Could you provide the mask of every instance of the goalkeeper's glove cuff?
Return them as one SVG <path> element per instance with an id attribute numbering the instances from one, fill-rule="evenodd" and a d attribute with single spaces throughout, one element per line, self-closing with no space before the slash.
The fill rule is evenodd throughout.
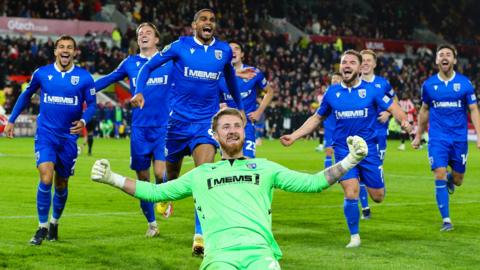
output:
<path id="1" fill-rule="evenodd" d="M 361 160 L 360 161 L 353 157 L 353 155 L 349 153 L 340 163 L 342 167 L 343 168 L 348 171 L 357 165 Z"/>
<path id="2" fill-rule="evenodd" d="M 113 172 L 111 172 L 110 183 L 114 186 L 120 189 L 124 189 L 123 188 L 125 184 L 126 177 L 123 176 L 115 173 Z"/>

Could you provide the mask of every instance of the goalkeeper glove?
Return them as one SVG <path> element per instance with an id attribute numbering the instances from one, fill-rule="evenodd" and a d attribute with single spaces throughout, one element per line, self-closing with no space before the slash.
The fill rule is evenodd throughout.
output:
<path id="1" fill-rule="evenodd" d="M 108 160 L 104 159 L 100 159 L 102 160 L 97 160 L 92 167 L 91 174 L 91 179 L 94 181 L 111 185 L 116 187 L 120 189 L 123 189 L 125 182 L 125 177 L 122 176 L 115 173 L 111 171 L 110 165 Z"/>
<path id="2" fill-rule="evenodd" d="M 366 143 L 361 137 L 357 136 L 350 136 L 346 139 L 349 150 L 349 154 L 341 161 L 341 165 L 344 169 L 349 170 L 356 166 L 359 163 L 367 156 L 368 152 L 368 147 Z"/>

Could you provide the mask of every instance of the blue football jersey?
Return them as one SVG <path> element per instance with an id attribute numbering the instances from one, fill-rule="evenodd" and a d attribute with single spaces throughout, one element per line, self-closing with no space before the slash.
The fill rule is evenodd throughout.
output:
<path id="1" fill-rule="evenodd" d="M 384 78 L 383 77 L 374 75 L 371 81 L 369 81 L 363 80 L 365 81 L 372 84 L 376 90 L 393 99 L 395 95 L 395 93 L 389 82 Z M 384 136 L 388 135 L 388 131 L 389 121 L 385 122 L 387 123 L 382 123 L 377 120 L 375 123 L 375 127 L 377 130 L 377 135 L 381 135 Z M 384 111 L 386 111 L 380 108 L 377 112 L 378 117 L 380 113 Z"/>
<path id="2" fill-rule="evenodd" d="M 70 70 L 63 72 L 54 64 L 39 67 L 32 75 L 31 80 L 27 88 L 20 96 L 15 106 L 9 119 L 9 122 L 13 123 L 29 102 L 33 94 L 40 88 L 40 112 L 37 119 L 37 130 L 45 129 L 61 137 L 72 138 L 79 137 L 69 133 L 72 126 L 72 122 L 82 119 L 87 123 L 91 120 L 95 112 L 96 106 L 96 95 L 94 81 L 90 73 L 84 69 L 74 65 Z M 87 102 L 87 108 L 83 113 L 83 103 Z"/>
<path id="3" fill-rule="evenodd" d="M 247 65 L 243 65 L 242 68 L 252 67 L 256 72 L 256 76 L 249 80 L 236 77 L 237 85 L 239 89 L 246 115 L 247 113 L 253 112 L 258 108 L 256 99 L 257 97 L 257 88 L 262 90 L 267 87 L 268 83 L 263 73 L 258 69 Z M 237 108 L 236 104 L 231 95 L 224 77 L 222 76 L 220 83 L 220 87 L 223 101 L 226 102 L 227 106 L 233 108 Z"/>
<path id="4" fill-rule="evenodd" d="M 157 54 L 142 67 L 137 78 L 137 93 L 143 93 L 145 84 L 151 71 L 166 62 L 172 60 L 174 64 L 172 74 L 174 78 L 175 86 L 172 91 L 171 108 L 170 116 L 175 119 L 187 122 L 206 123 L 210 123 L 212 117 L 219 110 L 219 88 L 218 84 L 221 77 L 225 76 L 232 96 L 241 110 L 243 108 L 239 92 L 235 80 L 235 71 L 231 65 L 232 55 L 232 51 L 229 45 L 225 42 L 215 39 L 208 45 L 203 45 L 195 38 L 191 36 L 184 36 L 164 48 L 161 53 Z M 153 102 L 145 99 L 145 103 Z"/>
<path id="5" fill-rule="evenodd" d="M 170 60 L 161 66 L 155 69 L 150 73 L 143 91 L 144 98 L 151 102 L 145 102 L 143 109 L 137 108 L 133 108 L 132 115 L 132 126 L 139 127 L 161 127 L 167 125 L 170 110 L 169 101 L 169 97 L 172 80 L 170 75 L 173 65 Z M 141 68 L 149 59 L 138 54 L 136 55 L 131 55 L 121 62 L 121 64 L 111 73 L 95 81 L 95 87 L 98 92 L 113 83 L 122 80 L 126 77 L 129 77 L 130 87 L 130 92 L 135 96 L 136 82 L 136 78 Z"/>
<path id="6" fill-rule="evenodd" d="M 474 89 L 470 81 L 464 76 L 455 72 L 451 79 L 447 81 L 443 81 L 438 74 L 432 76 L 426 80 L 422 86 L 422 101 L 429 106 L 429 140 L 467 141 L 467 109 L 468 105 L 475 104 L 476 100 Z"/>
<path id="7" fill-rule="evenodd" d="M 387 110 L 393 102 L 392 99 L 376 89 L 370 84 L 361 80 L 358 84 L 351 88 L 346 87 L 343 83 L 330 86 L 327 91 L 317 112 L 321 116 L 327 117 L 332 114 L 335 116 L 336 124 L 333 136 L 333 143 L 334 147 L 339 146 L 347 147 L 346 142 L 346 137 L 356 135 L 362 137 L 369 145 L 376 144 L 376 133 L 375 124 L 377 117 L 377 113 L 378 109 Z"/>

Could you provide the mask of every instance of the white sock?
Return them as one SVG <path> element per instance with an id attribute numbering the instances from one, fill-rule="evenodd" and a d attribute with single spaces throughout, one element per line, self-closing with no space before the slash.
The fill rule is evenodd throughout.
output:
<path id="1" fill-rule="evenodd" d="M 46 223 L 39 223 L 39 227 L 44 228 L 48 228 L 48 222 Z"/>
<path id="2" fill-rule="evenodd" d="M 158 227 L 157 222 L 155 221 L 151 222 L 149 222 L 148 225 L 152 227 Z"/>
<path id="3" fill-rule="evenodd" d="M 51 216 L 50 223 L 57 225 L 55 224 L 58 224 L 58 219 L 56 219 L 52 217 Z"/>
<path id="4" fill-rule="evenodd" d="M 452 223 L 450 218 L 448 216 L 447 218 L 443 218 L 443 222 Z"/>

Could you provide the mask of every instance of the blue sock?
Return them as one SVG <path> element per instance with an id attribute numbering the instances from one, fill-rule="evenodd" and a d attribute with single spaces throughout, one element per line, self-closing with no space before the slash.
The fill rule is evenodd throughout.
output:
<path id="1" fill-rule="evenodd" d="M 359 232 L 359 225 L 360 215 L 358 205 L 358 199 L 344 199 L 344 213 L 350 233 L 351 235 L 358 234 Z"/>
<path id="2" fill-rule="evenodd" d="M 141 200 L 140 203 L 141 208 L 148 222 L 153 222 L 157 219 L 155 219 L 154 207 L 154 203 Z"/>
<path id="3" fill-rule="evenodd" d="M 446 181 L 444 180 L 435 180 L 436 192 L 436 197 L 437 205 L 441 214 L 442 218 L 448 218 L 449 216 L 449 196 L 448 191 L 446 185 Z"/>
<path id="4" fill-rule="evenodd" d="M 368 198 L 368 193 L 365 185 L 364 184 L 360 184 L 360 189 L 359 193 L 361 205 L 363 209 L 367 208 L 369 207 Z"/>
<path id="5" fill-rule="evenodd" d="M 327 168 L 331 166 L 332 166 L 333 161 L 332 156 L 326 156 L 324 162 L 324 167 Z"/>
<path id="6" fill-rule="evenodd" d="M 197 213 L 196 209 L 194 212 L 195 213 L 194 217 L 195 215 L 195 234 L 203 234 L 202 231 L 202 230 L 199 219 Z"/>
<path id="7" fill-rule="evenodd" d="M 48 216 L 51 204 L 51 191 L 52 185 L 47 185 L 40 181 L 37 191 L 37 210 L 39 221 L 39 223 L 47 223 L 48 221 Z"/>
<path id="8" fill-rule="evenodd" d="M 53 210 L 52 217 L 55 219 L 59 219 L 62 214 L 63 210 L 64 210 L 68 195 L 68 188 L 62 189 L 64 190 L 59 190 L 55 187 L 55 192 L 53 198 Z"/>

